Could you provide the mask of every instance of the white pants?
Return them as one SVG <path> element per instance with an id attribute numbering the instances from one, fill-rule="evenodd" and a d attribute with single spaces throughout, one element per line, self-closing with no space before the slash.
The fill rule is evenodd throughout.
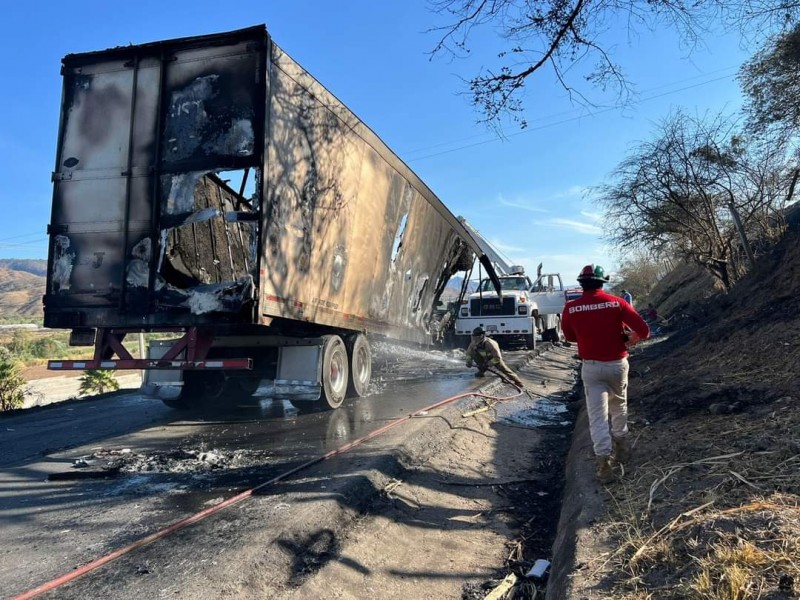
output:
<path id="1" fill-rule="evenodd" d="M 587 410 L 595 456 L 609 456 L 612 452 L 612 437 L 621 438 L 628 435 L 627 416 L 627 393 L 629 365 L 627 358 L 613 361 L 583 360 L 582 377 L 585 391 Z"/>

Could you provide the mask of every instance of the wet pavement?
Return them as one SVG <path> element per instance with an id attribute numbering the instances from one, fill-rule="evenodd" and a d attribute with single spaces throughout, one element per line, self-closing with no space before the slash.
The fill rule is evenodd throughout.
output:
<path id="1" fill-rule="evenodd" d="M 0 528 L 4 542 L 0 554 L 0 589 L 18 593 L 41 582 L 45 575 L 53 576 L 138 537 L 335 449 L 390 422 L 447 397 L 473 389 L 486 380 L 475 379 L 463 365 L 463 355 L 377 345 L 373 350 L 376 357 L 371 395 L 348 400 L 338 411 L 309 412 L 286 401 L 261 400 L 255 407 L 233 407 L 210 414 L 171 410 L 160 403 L 132 393 L 102 400 L 86 400 L 35 410 L 0 420 Z"/>
<path id="2" fill-rule="evenodd" d="M 376 345 L 372 394 L 366 397 L 348 400 L 340 410 L 308 413 L 286 401 L 262 400 L 257 406 L 232 408 L 212 414 L 172 411 L 157 401 L 130 394 L 98 401 L 76 402 L 0 420 L 0 528 L 4 542 L 0 552 L 0 590 L 18 593 L 143 535 L 335 449 L 390 422 L 443 399 L 478 387 L 487 380 L 475 379 L 464 367 L 460 351 L 431 353 L 399 347 Z M 368 446 L 352 451 L 370 453 Z"/>

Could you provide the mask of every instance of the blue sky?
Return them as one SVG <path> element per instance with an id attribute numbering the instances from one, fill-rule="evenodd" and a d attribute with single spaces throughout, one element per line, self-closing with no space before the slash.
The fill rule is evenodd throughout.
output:
<path id="1" fill-rule="evenodd" d="M 638 91 L 639 101 L 625 110 L 601 108 L 590 111 L 573 104 L 548 73 L 533 77 L 524 99 L 529 128 L 523 132 L 507 124 L 504 139 L 477 122 L 479 117 L 464 94 L 463 82 L 489 61 L 500 44 L 488 31 L 482 35 L 468 60 L 431 59 L 429 53 L 439 39 L 427 30 L 442 20 L 427 10 L 424 0 L 315 0 L 231 2 L 223 4 L 204 0 L 123 2 L 75 0 L 56 9 L 47 2 L 19 2 L 5 6 L 0 63 L 6 84 L 0 99 L 0 152 L 5 180 L 0 192 L 0 258 L 46 258 L 46 227 L 50 215 L 51 183 L 61 95 L 60 60 L 65 54 L 233 29 L 265 23 L 276 42 L 345 103 L 409 164 L 454 213 L 464 216 L 513 261 L 533 269 L 541 261 L 547 271 L 560 271 L 571 285 L 583 264 L 594 262 L 613 270 L 617 256 L 601 242 L 597 208 L 585 191 L 601 183 L 636 143 L 649 137 L 655 123 L 679 106 L 692 114 L 737 110 L 741 102 L 735 71 L 748 55 L 733 37 L 715 37 L 691 53 L 681 49 L 671 31 L 643 32 L 633 39 L 622 31 L 609 34 L 616 56 Z"/>

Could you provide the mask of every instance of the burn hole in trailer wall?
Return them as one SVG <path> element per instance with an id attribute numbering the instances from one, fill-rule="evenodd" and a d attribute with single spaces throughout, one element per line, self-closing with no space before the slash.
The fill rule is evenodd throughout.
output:
<path id="1" fill-rule="evenodd" d="M 184 310 L 198 315 L 216 312 L 241 313 L 253 304 L 255 296 L 255 277 L 257 269 L 257 244 L 259 237 L 259 199 L 256 191 L 259 187 L 258 170 L 244 169 L 238 171 L 196 172 L 162 175 L 162 199 L 159 219 L 160 231 L 155 257 L 152 254 L 153 242 L 148 236 L 135 243 L 129 256 L 126 279 L 134 305 L 143 307 L 144 295 L 151 286 L 159 310 Z M 155 260 L 155 280 L 150 284 L 149 269 Z"/>
<path id="2" fill-rule="evenodd" d="M 165 204 L 166 214 L 162 215 L 163 259 L 160 263 L 160 274 L 167 283 L 181 289 L 186 289 L 201 285 L 236 281 L 253 274 L 256 263 L 256 252 L 258 213 L 258 203 L 255 193 L 255 176 L 247 170 L 195 175 L 181 175 L 171 177 L 168 199 Z"/>

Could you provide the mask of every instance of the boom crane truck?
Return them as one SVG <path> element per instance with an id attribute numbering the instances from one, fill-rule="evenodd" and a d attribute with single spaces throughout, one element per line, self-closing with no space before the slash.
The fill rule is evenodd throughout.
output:
<path id="1" fill-rule="evenodd" d="M 70 344 L 95 347 L 91 360 L 51 360 L 50 369 L 146 369 L 148 388 L 176 409 L 240 400 L 265 387 L 274 396 L 336 409 L 347 395 L 365 395 L 371 378 L 371 335 L 420 344 L 430 343 L 432 313 L 449 279 L 479 259 L 499 295 L 501 284 L 480 243 L 434 194 L 361 120 L 273 42 L 264 25 L 236 31 L 69 55 L 62 60 L 63 90 L 49 237 L 47 288 L 44 300 L 44 326 L 71 330 Z M 172 333 L 145 357 L 134 358 L 122 344 L 126 335 L 143 332 Z M 158 394 L 165 387 L 178 388 L 179 394 Z"/>
<path id="2" fill-rule="evenodd" d="M 541 335 L 543 341 L 560 341 L 560 316 L 565 304 L 565 295 L 560 273 L 542 273 L 542 263 L 538 267 L 536 280 L 532 283 L 523 266 L 509 264 L 476 229 L 463 218 L 458 218 L 477 241 L 482 251 L 498 275 L 501 291 L 496 290 L 491 278 L 479 276 L 479 282 L 477 291 L 461 299 L 455 326 L 455 334 L 463 346 L 467 344 L 472 330 L 479 326 L 498 341 L 522 341 L 527 349 L 535 349 L 537 330 Z"/>

